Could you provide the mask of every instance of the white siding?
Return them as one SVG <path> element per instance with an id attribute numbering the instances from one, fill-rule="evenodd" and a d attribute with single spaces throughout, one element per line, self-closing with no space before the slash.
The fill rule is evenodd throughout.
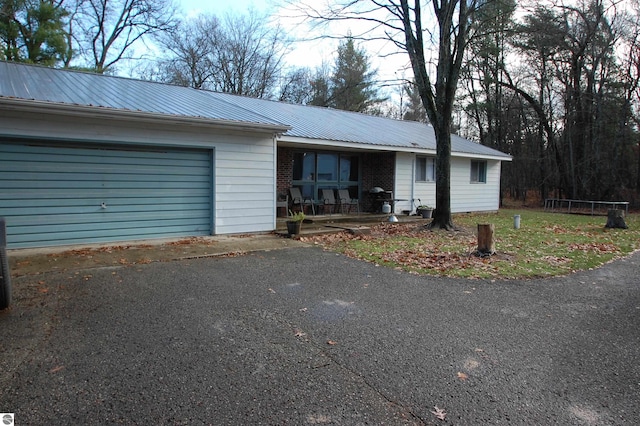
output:
<path id="1" fill-rule="evenodd" d="M 453 213 L 485 211 L 497 211 L 499 207 L 500 169 L 500 161 L 487 160 L 487 183 L 471 183 L 471 176 L 470 172 L 472 159 L 468 158 L 452 157 L 451 162 L 451 205 Z M 396 168 L 394 198 L 410 200 L 406 202 L 398 202 L 395 209 L 396 214 L 408 209 L 415 210 L 411 200 L 415 200 L 415 205 L 421 204 L 435 207 L 435 182 L 415 182 L 414 171 L 416 155 L 411 153 L 398 153 L 396 157 Z"/>
<path id="2" fill-rule="evenodd" d="M 156 123 L 139 123 L 131 121 L 108 121 L 96 119 L 71 118 L 60 116 L 33 115 L 25 113 L 15 114 L 8 113 L 0 115 L 0 136 L 17 136 L 41 138 L 53 145 L 72 142 L 83 143 L 107 142 L 113 144 L 133 144 L 137 145 L 206 148 L 214 150 L 214 234 L 221 234 L 272 231 L 275 226 L 275 142 L 270 134 L 230 132 L 224 134 L 215 129 L 190 125 L 164 125 Z"/>
<path id="3" fill-rule="evenodd" d="M 415 207 L 420 204 L 424 205 L 435 206 L 435 182 L 415 182 L 415 163 L 416 155 L 411 153 L 398 153 L 396 157 L 396 175 L 395 179 L 396 185 L 396 193 L 401 194 L 395 198 L 410 200 L 409 201 L 400 203 L 395 211 L 400 212 L 403 210 L 410 210 L 415 214 Z"/>
<path id="4" fill-rule="evenodd" d="M 471 158 L 461 158 L 453 157 L 451 163 L 451 202 L 452 212 L 456 213 L 488 211 L 497 211 L 499 207 L 500 173 L 500 162 L 493 160 L 487 160 L 487 170 L 486 183 L 471 183 Z"/>
<path id="5" fill-rule="evenodd" d="M 394 213 L 400 213 L 404 210 L 414 210 L 412 203 L 414 197 L 413 194 L 413 172 L 414 155 L 409 153 L 397 153 L 396 156 L 395 179 L 394 198 L 408 200 L 396 202 L 394 206 Z"/>

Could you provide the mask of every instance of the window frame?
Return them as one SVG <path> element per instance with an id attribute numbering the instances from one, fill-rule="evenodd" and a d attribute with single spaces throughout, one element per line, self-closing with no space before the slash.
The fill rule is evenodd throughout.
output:
<path id="1" fill-rule="evenodd" d="M 417 183 L 432 183 L 436 181 L 436 168 L 435 157 L 431 156 L 420 155 L 416 157 L 415 168 L 416 168 L 414 181 Z M 424 169 L 421 173 L 422 164 L 424 164 Z M 432 178 L 429 177 L 430 173 L 432 176 Z M 431 173 L 427 172 L 431 169 Z M 424 176 L 424 179 L 421 178 Z"/>
<path id="2" fill-rule="evenodd" d="M 475 184 L 487 184 L 487 173 L 488 165 L 486 160 L 471 160 L 470 165 L 470 183 Z"/>
<path id="3" fill-rule="evenodd" d="M 313 175 L 302 179 L 294 179 L 293 176 L 291 186 L 304 189 L 303 196 L 316 200 L 320 199 L 320 195 L 321 189 L 349 189 L 350 193 L 354 198 L 358 198 L 361 183 L 362 161 L 360 154 L 349 152 L 318 150 L 294 150 L 293 168 L 296 169 L 295 164 L 296 158 L 304 158 L 306 155 L 314 157 Z M 322 156 L 335 156 L 337 161 L 335 171 L 336 175 L 327 180 L 319 172 L 320 167 L 319 165 Z M 347 179 L 357 177 L 358 181 L 344 180 L 342 171 L 343 161 L 348 161 L 350 168 L 355 166 L 351 163 L 355 162 L 356 177 L 350 173 Z"/>

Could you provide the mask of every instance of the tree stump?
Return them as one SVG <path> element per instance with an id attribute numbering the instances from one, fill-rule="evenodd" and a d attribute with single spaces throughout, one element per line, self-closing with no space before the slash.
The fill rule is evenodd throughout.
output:
<path id="1" fill-rule="evenodd" d="M 494 224 L 477 224 L 478 233 L 477 231 L 478 247 L 477 251 L 479 255 L 491 255 L 495 254 L 495 243 L 494 234 L 495 228 Z"/>
<path id="2" fill-rule="evenodd" d="M 607 222 L 604 228 L 616 228 L 627 229 L 628 227 L 625 222 L 624 217 L 624 210 L 616 209 L 609 209 L 607 216 Z"/>

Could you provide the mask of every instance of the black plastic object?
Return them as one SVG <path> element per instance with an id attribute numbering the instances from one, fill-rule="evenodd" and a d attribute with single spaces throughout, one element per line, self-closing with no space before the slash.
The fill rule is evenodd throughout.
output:
<path id="1" fill-rule="evenodd" d="M 0 310 L 10 307 L 11 301 L 11 278 L 6 248 L 7 244 L 6 231 L 6 220 L 2 217 L 0 217 Z"/>

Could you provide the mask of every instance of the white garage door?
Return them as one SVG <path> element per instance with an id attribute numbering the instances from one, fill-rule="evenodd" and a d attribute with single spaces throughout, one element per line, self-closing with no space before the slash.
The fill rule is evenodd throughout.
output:
<path id="1" fill-rule="evenodd" d="M 213 198 L 213 178 L 212 151 L 204 150 L 131 149 L 121 146 L 55 146 L 33 143 L 11 143 L 0 141 L 0 216 L 6 217 L 8 246 L 15 248 L 167 237 L 210 235 L 213 228 L 212 202 Z"/>

